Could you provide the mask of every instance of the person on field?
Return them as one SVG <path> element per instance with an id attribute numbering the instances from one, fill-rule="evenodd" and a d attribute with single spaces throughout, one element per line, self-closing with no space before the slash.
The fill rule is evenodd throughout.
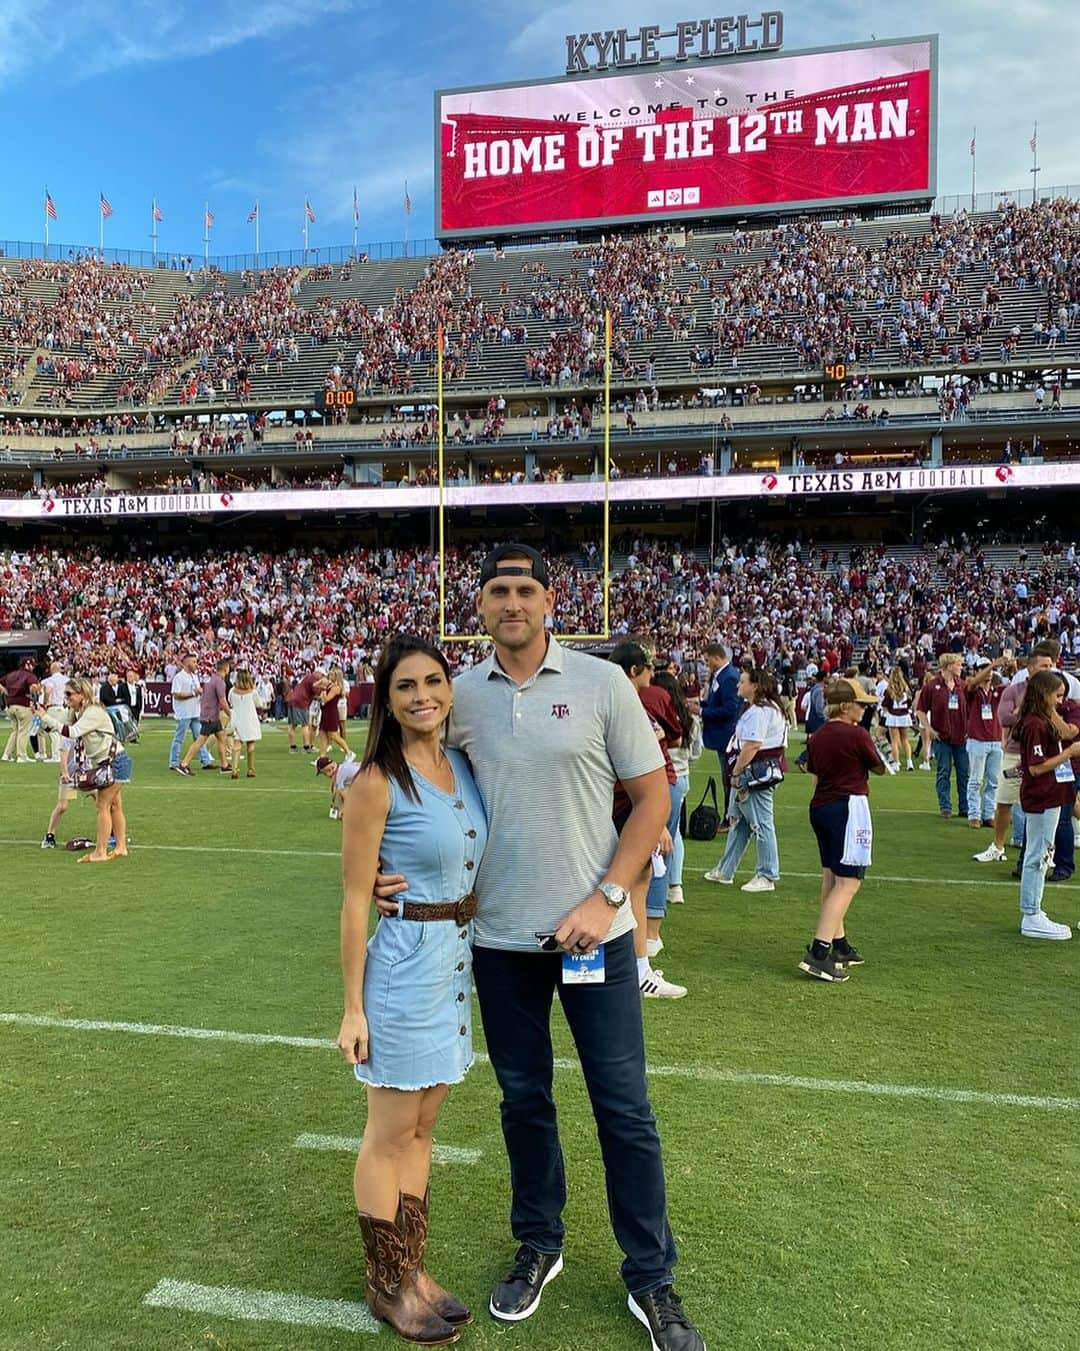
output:
<path id="1" fill-rule="evenodd" d="M 469 1310 L 434 1281 L 425 1268 L 432 1134 L 451 1085 L 461 1080 L 472 1065 L 470 939 L 476 899 L 473 889 L 488 837 L 484 807 L 464 754 L 445 746 L 445 727 L 454 698 L 449 668 L 441 652 L 418 639 L 398 636 L 386 646 L 377 670 L 367 745 L 361 765 L 344 796 L 342 858 L 344 886 L 341 945 L 345 1008 L 338 1039 L 339 1049 L 367 1090 L 366 1124 L 354 1174 L 354 1196 L 366 1257 L 366 1300 L 371 1311 L 407 1341 L 440 1346 L 457 1340 L 457 1328 L 473 1320 Z M 396 917 L 383 917 L 368 939 L 370 902 L 380 858 L 386 867 L 409 877 Z"/>
<path id="2" fill-rule="evenodd" d="M 313 750 L 313 738 L 318 725 L 319 717 L 313 721 L 313 706 L 321 717 L 321 696 L 326 687 L 326 677 L 322 672 L 307 672 L 291 689 L 286 696 L 288 727 L 289 751 L 298 754 L 300 750 L 296 744 L 296 734 L 298 727 L 301 733 L 303 753 L 308 754 Z"/>
<path id="3" fill-rule="evenodd" d="M 200 755 L 212 737 L 216 742 L 220 772 L 231 774 L 230 759 L 226 727 L 231 714 L 226 681 L 231 665 L 230 659 L 222 658 L 215 663 L 215 674 L 206 681 L 201 690 L 199 716 L 199 730 L 195 740 L 185 753 L 179 764 L 179 772 L 184 775 L 191 775 L 190 762 L 196 755 Z"/>
<path id="4" fill-rule="evenodd" d="M 246 774 L 248 778 L 256 778 L 255 761 L 256 746 L 262 735 L 256 703 L 256 686 L 250 671 L 242 669 L 237 672 L 236 680 L 230 695 L 230 707 L 232 714 L 230 729 L 232 740 L 231 765 L 231 776 L 233 780 L 239 779 L 239 763 L 242 748 L 246 759 Z"/>
<path id="5" fill-rule="evenodd" d="M 890 672 L 881 699 L 881 714 L 889 739 L 893 763 L 899 767 L 902 759 L 907 771 L 914 771 L 910 733 L 913 723 L 912 709 L 913 694 L 902 667 L 897 663 Z"/>
<path id="6" fill-rule="evenodd" d="M 1052 921 L 1042 909 L 1047 859 L 1053 859 L 1054 841 L 1064 806 L 1074 800 L 1076 779 L 1073 761 L 1080 756 L 1080 727 L 1064 721 L 1059 711 L 1066 693 L 1066 681 L 1058 671 L 1042 671 L 1028 678 L 1014 733 L 1021 755 L 1020 801 L 1025 814 L 1025 842 L 1020 884 L 1021 936 L 1038 939 L 1067 940 L 1073 936 L 1069 925 Z"/>
<path id="7" fill-rule="evenodd" d="M 72 777 L 72 757 L 75 743 L 69 738 L 64 737 L 56 730 L 49 734 L 54 738 L 54 744 L 59 746 L 59 761 L 60 765 L 58 793 L 57 801 L 51 812 L 46 832 L 41 843 L 41 850 L 57 848 L 56 831 L 61 820 L 66 813 L 71 803 L 79 796 Z"/>
<path id="8" fill-rule="evenodd" d="M 123 789 L 132 779 L 132 764 L 130 756 L 116 737 L 113 723 L 107 711 L 95 698 L 93 684 L 85 678 L 70 679 L 66 688 L 67 711 L 40 707 L 38 711 L 43 727 L 60 732 L 61 737 L 81 743 L 81 751 L 88 765 L 96 768 L 111 760 L 113 781 L 95 791 L 97 817 L 95 849 L 79 858 L 80 863 L 103 863 L 128 854 L 126 820 L 122 798 Z M 115 848 L 109 851 L 109 838 L 115 839 Z"/>
<path id="9" fill-rule="evenodd" d="M 477 608 L 495 653 L 455 680 L 450 742 L 468 754 L 488 813 L 489 844 L 479 876 L 473 970 L 489 1055 L 502 1093 L 501 1118 L 512 1178 L 511 1228 L 519 1245 L 512 1266 L 493 1289 L 488 1308 L 497 1321 L 516 1324 L 536 1314 L 546 1285 L 562 1272 L 566 1182 L 553 1093 L 552 1000 L 557 991 L 580 1057 L 601 1144 L 611 1225 L 624 1255 L 622 1270 L 630 1312 L 648 1331 L 654 1351 L 704 1351 L 704 1343 L 671 1284 L 677 1254 L 668 1218 L 660 1140 L 648 1098 L 642 1011 L 629 893 L 661 837 L 671 807 L 663 758 L 648 718 L 630 683 L 617 667 L 560 645 L 546 628 L 556 599 L 544 557 L 527 545 L 506 544 L 488 553 L 481 566 Z M 612 820 L 615 781 L 620 780 L 632 806 L 620 835 Z M 388 873 L 376 879 L 381 911 L 408 882 Z"/>
<path id="10" fill-rule="evenodd" d="M 860 684 L 838 679 L 826 688 L 827 721 L 808 742 L 808 769 L 815 782 L 809 809 L 810 822 L 818 844 L 822 873 L 818 925 L 798 969 L 817 979 L 830 982 L 846 981 L 849 967 L 863 964 L 863 956 L 850 944 L 845 925 L 847 912 L 871 862 L 872 826 L 869 808 L 868 774 L 883 775 L 888 771 L 863 721 L 866 710 L 878 702 Z"/>
<path id="11" fill-rule="evenodd" d="M 169 753 L 169 769 L 178 773 L 188 772 L 179 767 L 185 739 L 190 732 L 193 741 L 198 739 L 200 732 L 200 701 L 203 687 L 201 679 L 197 673 L 198 660 L 197 655 L 189 651 L 182 654 L 180 668 L 174 675 L 171 684 L 171 694 L 175 724 L 175 730 Z M 204 741 L 197 754 L 203 769 L 207 770 L 213 768 L 213 761 Z"/>
<path id="12" fill-rule="evenodd" d="M 33 758 L 30 752 L 30 738 L 33 720 L 32 704 L 40 688 L 35 675 L 33 657 L 26 657 L 17 668 L 0 678 L 0 684 L 6 696 L 7 717 L 12 726 L 2 757 L 6 761 L 14 761 L 18 763 L 30 763 Z"/>

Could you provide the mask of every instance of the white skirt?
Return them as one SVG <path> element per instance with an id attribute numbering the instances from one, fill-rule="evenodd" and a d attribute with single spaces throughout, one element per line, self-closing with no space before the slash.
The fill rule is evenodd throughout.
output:
<path id="1" fill-rule="evenodd" d="M 910 714 L 890 714 L 884 714 L 884 723 L 886 727 L 909 728 L 913 726 L 913 721 Z"/>

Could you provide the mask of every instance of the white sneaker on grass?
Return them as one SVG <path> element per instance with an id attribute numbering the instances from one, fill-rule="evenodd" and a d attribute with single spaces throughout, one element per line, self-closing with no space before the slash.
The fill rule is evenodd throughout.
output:
<path id="1" fill-rule="evenodd" d="M 657 955 L 664 947 L 663 939 L 659 938 L 653 939 L 651 938 L 647 939 L 647 954 L 650 958 Z"/>
<path id="2" fill-rule="evenodd" d="M 744 892 L 771 892 L 775 890 L 775 883 L 771 880 L 760 875 L 755 875 L 749 881 L 742 885 L 741 890 Z"/>
<path id="3" fill-rule="evenodd" d="M 984 850 L 973 855 L 974 860 L 982 863 L 991 862 L 1003 862 L 1007 861 L 1006 849 L 998 847 L 995 843 L 991 842 Z"/>
<path id="4" fill-rule="evenodd" d="M 726 885 L 733 885 L 733 878 L 723 876 L 717 867 L 706 872 L 704 875 L 705 880 L 715 883 Z"/>
<path id="5" fill-rule="evenodd" d="M 1019 931 L 1023 937 L 1056 940 L 1064 940 L 1071 939 L 1072 933 L 1071 928 L 1067 925 L 1054 922 L 1041 910 L 1033 914 L 1024 914 Z"/>
<path id="6" fill-rule="evenodd" d="M 684 904 L 684 898 L 683 887 L 680 885 L 669 885 L 667 895 L 667 900 L 668 904 Z"/>
<path id="7" fill-rule="evenodd" d="M 641 994 L 645 998 L 670 999 L 678 999 L 683 997 L 688 993 L 687 988 L 676 984 L 665 979 L 662 970 L 650 970 L 649 974 L 642 979 L 640 983 Z"/>

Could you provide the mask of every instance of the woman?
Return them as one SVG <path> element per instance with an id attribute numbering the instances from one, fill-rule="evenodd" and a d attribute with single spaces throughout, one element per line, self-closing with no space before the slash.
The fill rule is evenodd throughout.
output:
<path id="1" fill-rule="evenodd" d="M 341 731 L 341 718 L 339 704 L 344 695 L 344 674 L 340 667 L 334 666 L 326 673 L 327 684 L 319 695 L 321 710 L 319 725 L 320 753 L 324 756 L 328 755 L 331 742 L 338 747 L 347 755 L 352 753 Z"/>
<path id="2" fill-rule="evenodd" d="M 730 830 L 724 855 L 716 867 L 705 874 L 706 880 L 730 886 L 742 856 L 753 836 L 756 856 L 754 875 L 740 889 L 746 892 L 772 892 L 780 875 L 778 850 L 773 815 L 773 795 L 776 783 L 783 779 L 783 754 L 787 738 L 787 723 L 778 701 L 775 678 L 767 671 L 754 667 L 741 671 L 736 694 L 748 705 L 739 719 L 727 753 L 731 763 Z M 760 776 L 773 776 L 773 782 L 760 783 Z"/>
<path id="3" fill-rule="evenodd" d="M 862 723 L 867 706 L 876 703 L 876 697 L 857 684 L 839 679 L 826 689 L 827 722 L 810 738 L 808 768 L 815 781 L 808 815 L 818 843 L 822 872 L 819 918 L 815 936 L 798 968 L 819 980 L 839 982 L 848 979 L 847 967 L 863 964 L 863 958 L 849 942 L 845 928 L 845 916 L 871 861 L 872 829 L 868 800 L 868 774 L 885 775 L 886 768 L 872 738 Z"/>
<path id="4" fill-rule="evenodd" d="M 96 791 L 96 844 L 94 850 L 78 859 L 79 863 L 100 863 L 127 856 L 127 832 L 122 800 L 122 789 L 132 779 L 132 760 L 115 735 L 113 723 L 106 709 L 95 700 L 92 682 L 83 678 L 74 678 L 68 681 L 65 691 L 67 707 L 75 717 L 75 721 L 62 709 L 37 709 L 43 726 L 81 744 L 82 755 L 95 767 L 112 759 L 113 783 Z M 109 852 L 110 835 L 115 841 L 115 848 Z"/>
<path id="5" fill-rule="evenodd" d="M 1020 804 L 1025 813 L 1025 842 L 1020 884 L 1021 936 L 1062 941 L 1072 937 L 1070 926 L 1052 921 L 1042 909 L 1046 855 L 1051 854 L 1063 804 L 1071 802 L 1076 780 L 1072 761 L 1080 755 L 1080 740 L 1073 740 L 1078 729 L 1063 720 L 1058 711 L 1067 688 L 1060 673 L 1046 670 L 1029 677 L 1013 733 L 1021 749 Z"/>
<path id="6" fill-rule="evenodd" d="M 673 839 L 673 851 L 667 862 L 667 904 L 684 904 L 683 884 L 683 871 L 685 848 L 681 822 L 683 804 L 689 790 L 691 764 L 702 755 L 702 733 L 700 716 L 693 711 L 677 679 L 669 672 L 657 672 L 653 678 L 653 684 L 669 694 L 678 714 L 682 735 L 678 742 L 668 747 L 677 780 L 671 791 L 674 827 L 671 832 Z"/>
<path id="7" fill-rule="evenodd" d="M 897 664 L 891 671 L 881 699 L 881 707 L 884 723 L 888 731 L 893 763 L 899 767 L 901 751 L 904 755 L 906 770 L 914 771 L 909 731 L 913 724 L 912 713 L 912 692 L 901 668 Z"/>
<path id="8" fill-rule="evenodd" d="M 231 778 L 235 781 L 239 776 L 238 768 L 242 744 L 245 751 L 247 766 L 247 778 L 255 778 L 255 747 L 262 735 L 259 721 L 256 686 L 249 670 L 243 669 L 237 672 L 236 680 L 230 695 L 230 707 L 232 712 L 231 733 L 233 739 L 231 763 Z"/>
<path id="9" fill-rule="evenodd" d="M 929 771 L 933 769 L 932 759 L 933 749 L 932 738 L 924 732 L 920 723 L 920 727 L 916 747 L 916 752 L 919 756 L 919 769 Z M 936 679 L 938 673 L 933 670 L 928 670 L 924 673 L 920 686 L 920 693 Z"/>
<path id="10" fill-rule="evenodd" d="M 367 1121 L 354 1175 L 354 1193 L 367 1261 L 367 1300 L 370 1310 L 407 1340 L 438 1346 L 457 1340 L 456 1328 L 472 1320 L 468 1310 L 434 1282 L 424 1269 L 432 1133 L 450 1085 L 462 1079 L 472 1063 L 470 1019 L 472 884 L 487 838 L 484 808 L 464 755 L 444 749 L 444 729 L 452 704 L 450 672 L 443 654 L 418 638 L 397 637 L 385 648 L 376 674 L 368 739 L 361 767 L 344 795 L 342 950 L 345 1010 L 337 1044 L 359 1080 L 367 1084 Z M 381 918 L 369 942 L 368 919 L 373 885 L 380 858 L 389 872 L 405 874 L 410 882 L 397 918 Z"/>

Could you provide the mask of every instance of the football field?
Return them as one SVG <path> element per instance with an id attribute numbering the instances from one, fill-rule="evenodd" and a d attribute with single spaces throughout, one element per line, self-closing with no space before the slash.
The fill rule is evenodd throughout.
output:
<path id="1" fill-rule="evenodd" d="M 816 919 L 819 867 L 806 813 L 811 781 L 793 773 L 776 794 L 782 881 L 771 895 L 704 883 L 719 845 L 688 843 L 685 905 L 672 908 L 657 965 L 691 991 L 683 1001 L 644 1003 L 653 1099 L 663 1137 L 672 1221 L 681 1255 L 675 1283 L 712 1350 L 1065 1351 L 1080 1347 L 1080 945 L 1020 940 L 1013 866 L 972 862 L 990 833 L 939 817 L 928 773 L 873 781 L 874 866 L 850 914 L 849 933 L 867 960 L 844 985 L 817 984 L 795 969 Z M 364 1097 L 334 1048 L 341 1007 L 338 943 L 340 823 L 328 819 L 328 786 L 304 755 L 288 755 L 284 730 L 267 728 L 254 780 L 166 771 L 170 725 L 150 726 L 134 749 L 135 781 L 125 790 L 131 857 L 96 867 L 38 847 L 56 792 L 57 766 L 0 764 L 0 1349 L 322 1351 L 395 1342 L 363 1309 L 362 1252 L 350 1195 L 354 1144 L 363 1129 Z M 513 1256 L 497 1092 L 475 1017 L 479 1063 L 451 1094 L 437 1133 L 429 1268 L 477 1312 L 460 1346 L 548 1351 L 631 1351 L 648 1340 L 626 1311 L 591 1113 L 562 1014 L 554 1014 L 557 1092 L 568 1177 L 566 1269 L 529 1322 L 506 1329 L 485 1313 L 489 1289 Z M 1047 886 L 1046 910 L 1058 921 L 1080 921 L 1080 885 Z M 94 834 L 92 803 L 70 808 L 59 838 Z M 698 769 L 687 807 L 695 806 L 708 771 Z"/>

